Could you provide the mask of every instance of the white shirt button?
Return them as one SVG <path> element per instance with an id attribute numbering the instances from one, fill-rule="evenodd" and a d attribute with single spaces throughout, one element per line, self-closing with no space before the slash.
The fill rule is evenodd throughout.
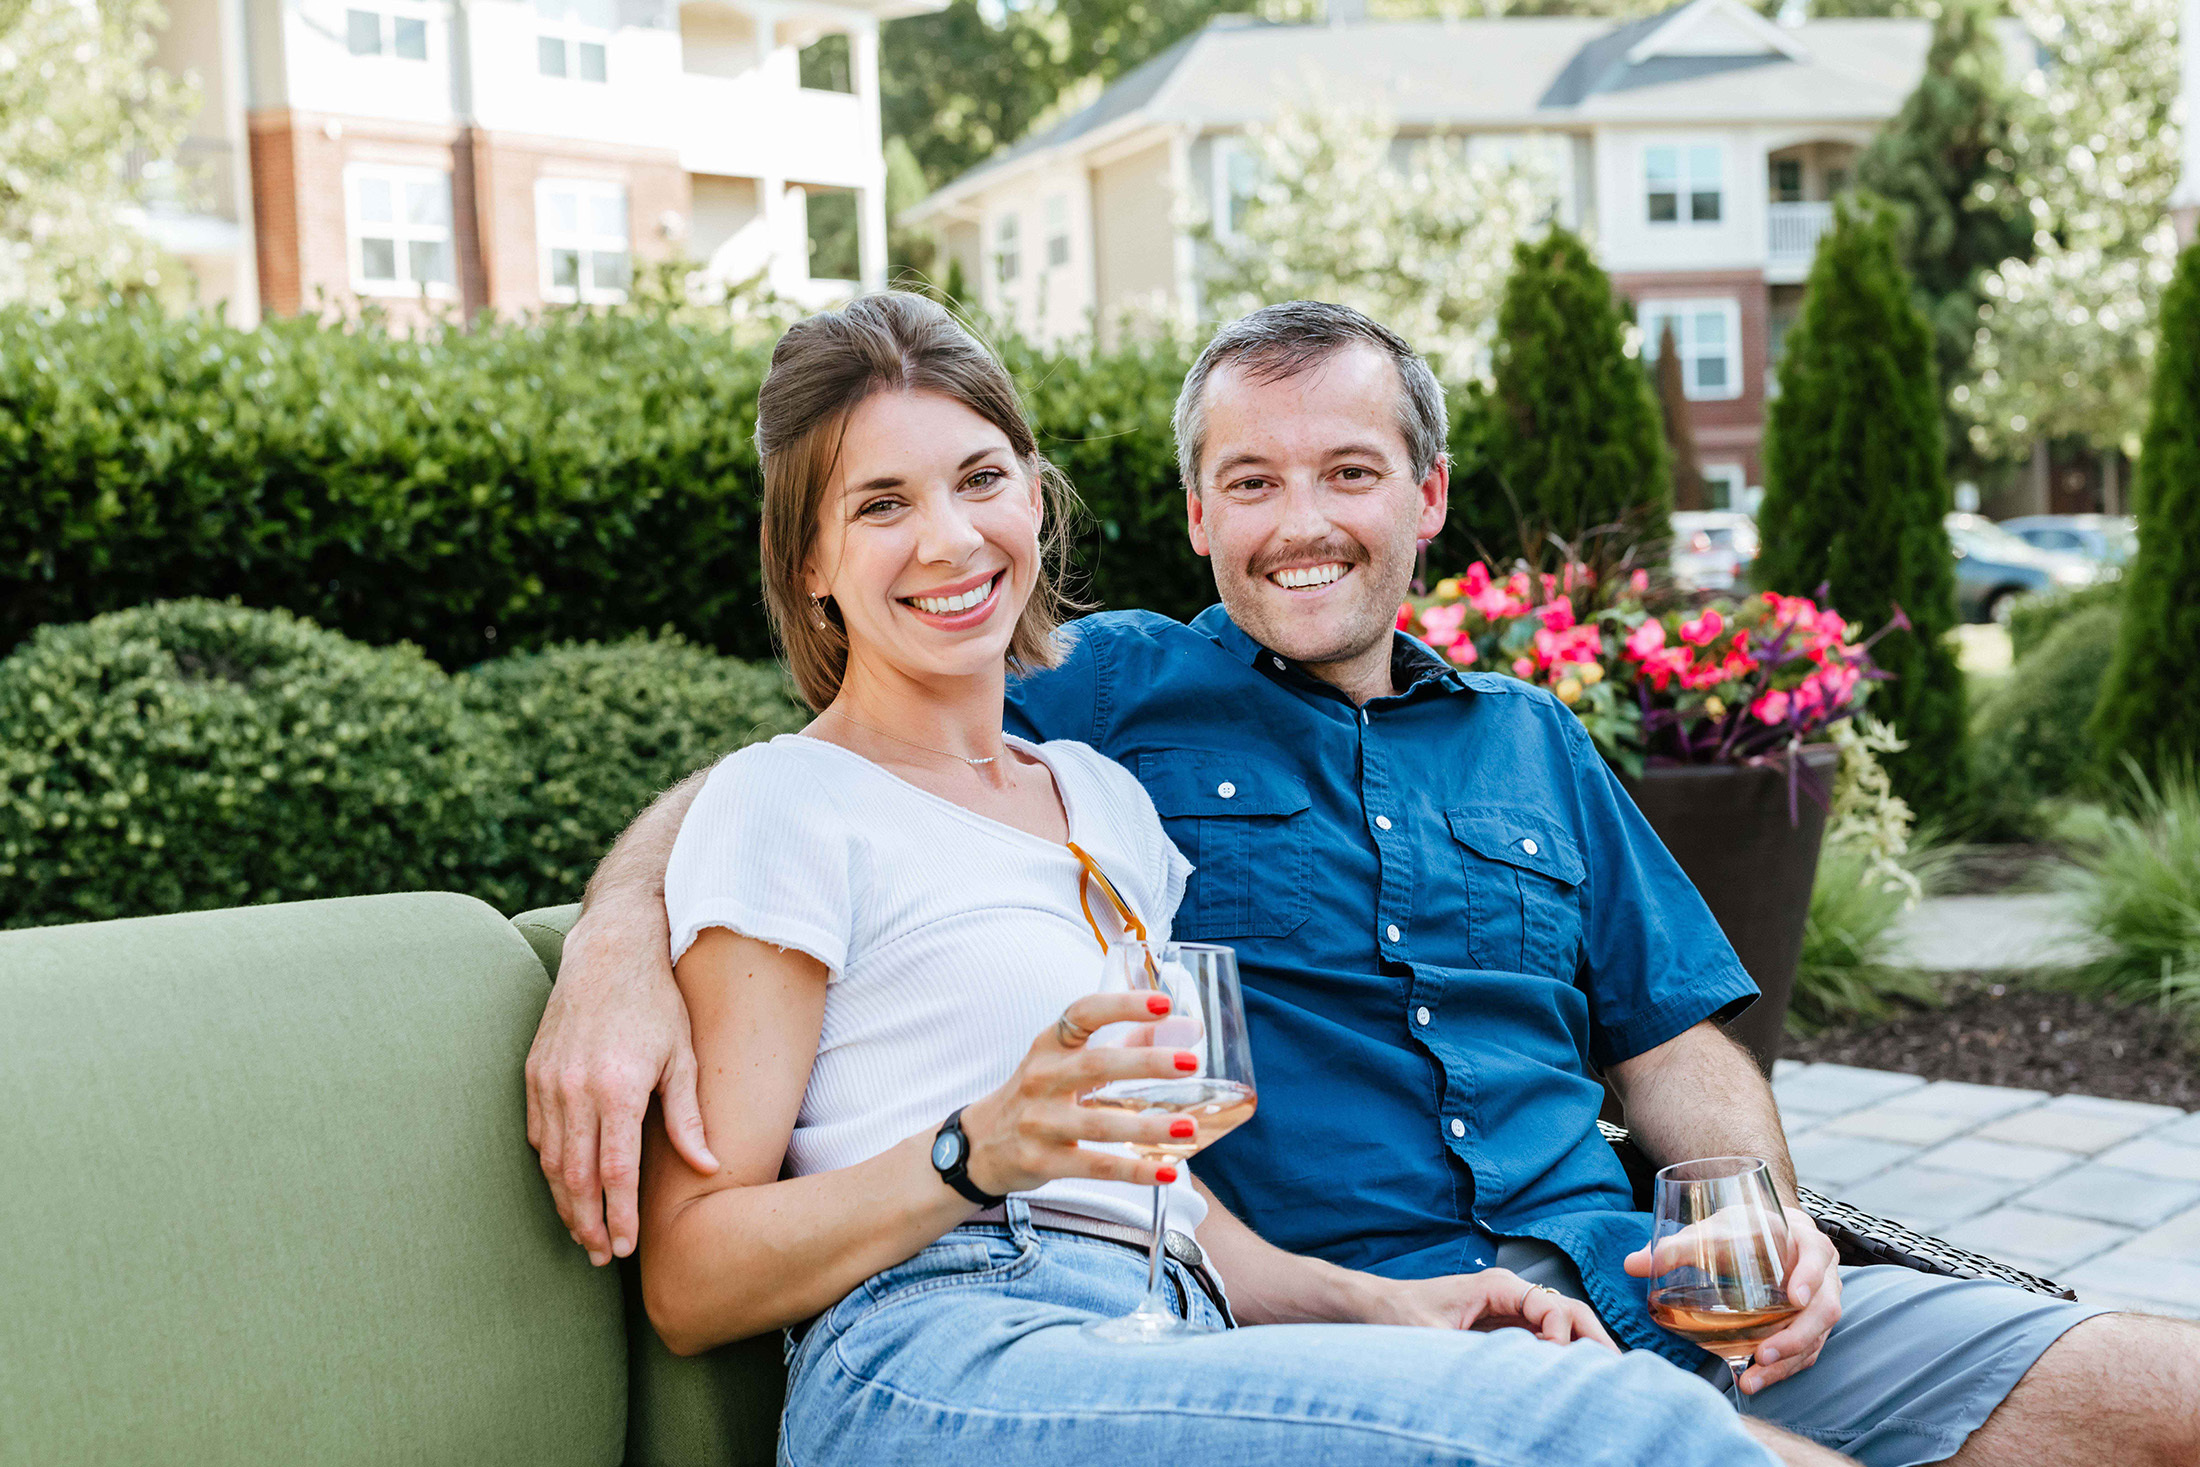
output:
<path id="1" fill-rule="evenodd" d="M 1395 943 L 1399 941 L 1401 936 L 1400 928 L 1396 924 L 1391 924 L 1386 929 L 1386 934 L 1389 941 Z"/>
<path id="2" fill-rule="evenodd" d="M 1361 709 L 1361 719 L 1364 726 L 1369 723 L 1369 714 L 1365 709 Z"/>
<path id="3" fill-rule="evenodd" d="M 1530 856 L 1538 855 L 1539 849 L 1538 843 L 1534 839 L 1530 838 L 1522 840 L 1521 847 L 1524 853 Z"/>
<path id="4" fill-rule="evenodd" d="M 1376 825 L 1380 830 L 1389 831 L 1392 827 L 1392 823 L 1387 816 L 1378 815 L 1375 820 Z"/>
<path id="5" fill-rule="evenodd" d="M 1234 797 L 1236 790 L 1234 783 L 1226 781 L 1218 785 L 1216 794 L 1223 799 L 1229 799 Z"/>
<path id="6" fill-rule="evenodd" d="M 1417 1008 L 1415 1015 L 1416 1022 L 1423 1027 L 1431 1023 L 1431 1012 L 1426 1006 Z"/>
<path id="7" fill-rule="evenodd" d="M 1286 666 L 1284 660 L 1279 657 L 1272 657 L 1272 662 L 1274 667 L 1279 670 L 1284 670 Z"/>
<path id="8" fill-rule="evenodd" d="M 1450 1123 L 1449 1129 L 1454 1138 L 1463 1138 L 1467 1132 L 1463 1121 L 1455 1118 Z"/>

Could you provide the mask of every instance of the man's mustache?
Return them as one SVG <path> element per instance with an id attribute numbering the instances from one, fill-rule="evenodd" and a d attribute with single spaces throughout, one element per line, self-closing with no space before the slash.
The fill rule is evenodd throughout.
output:
<path id="1" fill-rule="evenodd" d="M 1371 557 L 1363 546 L 1348 540 L 1323 540 L 1284 546 L 1264 555 L 1252 564 L 1252 574 L 1263 578 L 1280 569 L 1334 561 L 1349 566 L 1367 565 Z"/>

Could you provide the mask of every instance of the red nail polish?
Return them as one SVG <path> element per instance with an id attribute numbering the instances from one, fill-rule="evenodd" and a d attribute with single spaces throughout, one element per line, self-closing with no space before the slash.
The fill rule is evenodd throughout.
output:
<path id="1" fill-rule="evenodd" d="M 1178 1174 L 1176 1168 L 1164 1166 L 1158 1169 L 1156 1173 L 1156 1180 L 1158 1184 L 1163 1185 L 1173 1184 L 1177 1179 Z"/>
<path id="2" fill-rule="evenodd" d="M 1149 1012 L 1157 1016 L 1164 1015 L 1170 1011 L 1171 1001 L 1167 995 L 1155 994 L 1147 997 L 1147 1005 Z"/>
<path id="3" fill-rule="evenodd" d="M 1190 1072 L 1196 1070 L 1199 1063 L 1197 1057 L 1189 1052 L 1179 1052 L 1175 1056 L 1175 1066 L 1179 1071 Z"/>
<path id="4" fill-rule="evenodd" d="M 1187 1139 L 1196 1135 L 1197 1127 L 1194 1121 L 1188 1118 L 1181 1117 L 1171 1121 L 1168 1132 L 1172 1138 Z"/>

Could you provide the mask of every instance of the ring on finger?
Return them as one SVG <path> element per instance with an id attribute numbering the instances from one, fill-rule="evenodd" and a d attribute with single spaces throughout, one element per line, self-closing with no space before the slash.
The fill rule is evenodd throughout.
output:
<path id="1" fill-rule="evenodd" d="M 1563 1300 L 1566 1296 L 1560 1291 L 1551 1286 L 1544 1284 L 1537 1284 L 1532 1286 L 1528 1292 L 1528 1298 L 1537 1293 L 1548 1293 L 1559 1299 Z"/>
<path id="2" fill-rule="evenodd" d="M 1079 1025 L 1065 1012 L 1057 1020 L 1056 1026 L 1058 1039 L 1066 1047 L 1077 1047 L 1082 1045 L 1090 1038 L 1091 1032 Z"/>

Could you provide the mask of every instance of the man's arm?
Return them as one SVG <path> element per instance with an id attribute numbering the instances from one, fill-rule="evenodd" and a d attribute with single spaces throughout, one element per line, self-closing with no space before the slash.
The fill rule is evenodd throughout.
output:
<path id="1" fill-rule="evenodd" d="M 1749 1053 L 1707 1020 L 1637 1056 L 1615 1063 L 1607 1073 L 1624 1102 L 1629 1130 L 1646 1155 L 1659 1165 L 1702 1157 L 1744 1155 L 1765 1159 L 1784 1208 L 1794 1250 L 1788 1281 L 1789 1296 L 1807 1307 L 1782 1331 L 1758 1347 L 1757 1362 L 1742 1376 L 1742 1389 L 1751 1394 L 1812 1364 L 1841 1314 L 1837 1252 L 1797 1203 L 1794 1172 L 1772 1092 Z M 1625 1261 L 1628 1273 L 1647 1278 L 1651 1269 L 1648 1246 Z"/>
<path id="2" fill-rule="evenodd" d="M 526 1062 L 527 1128 L 561 1218 L 597 1266 L 631 1253 L 638 1235 L 637 1195 L 643 1122 L 653 1093 L 662 1093 L 665 1128 L 678 1154 L 696 1171 L 712 1176 L 721 1169 L 705 1140 L 687 1009 L 673 979 L 664 896 L 664 874 L 685 814 L 708 776 L 699 771 L 664 793 L 633 821 L 602 860 L 587 887 L 581 913 L 564 943 L 560 971 Z"/>

